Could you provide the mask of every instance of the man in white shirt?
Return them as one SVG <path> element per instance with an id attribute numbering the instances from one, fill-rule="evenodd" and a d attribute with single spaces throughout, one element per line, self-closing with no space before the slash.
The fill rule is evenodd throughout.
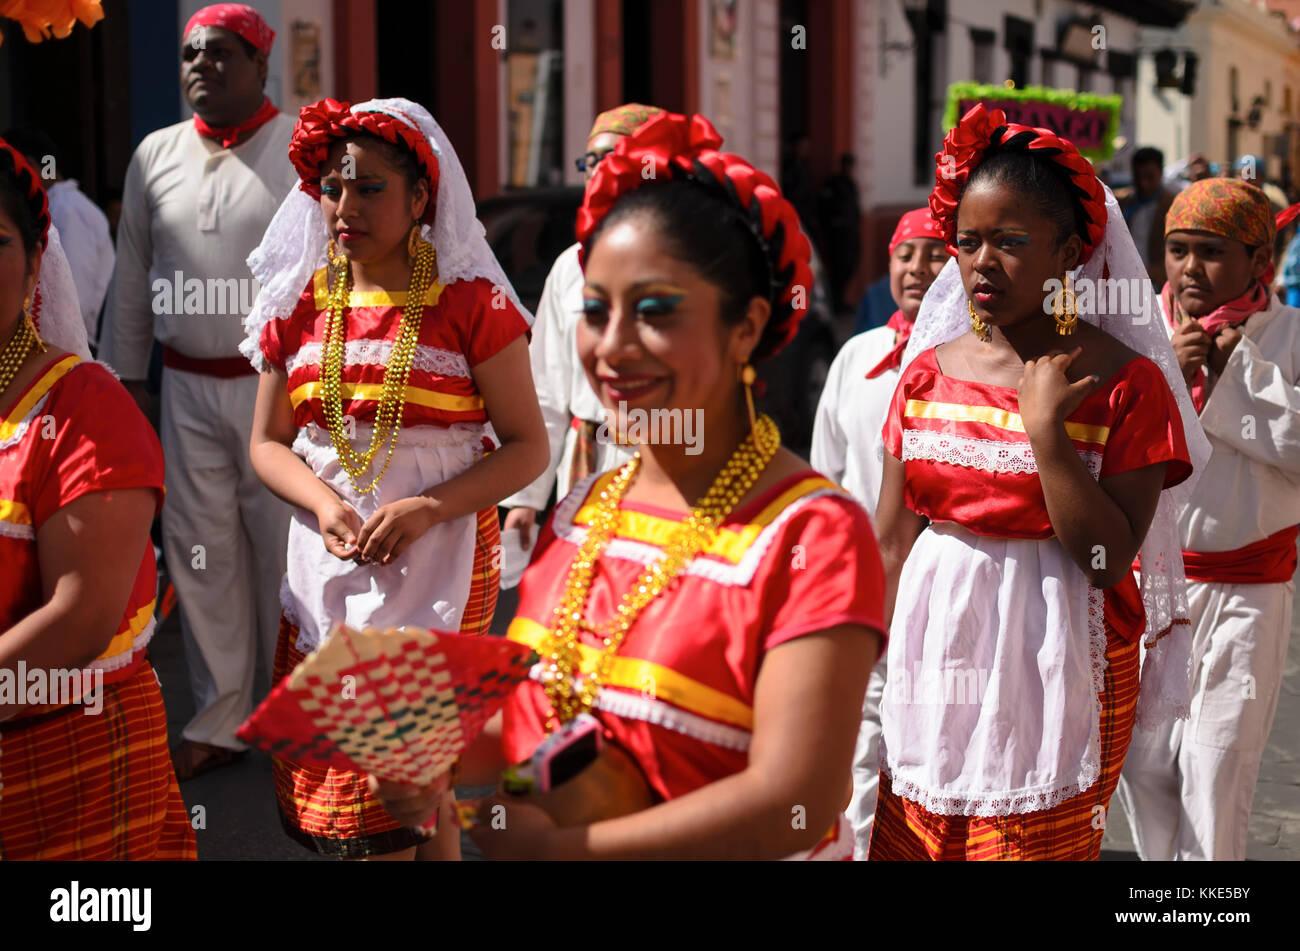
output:
<path id="1" fill-rule="evenodd" d="M 881 430 L 900 375 L 901 357 L 926 291 L 950 258 L 939 226 L 926 207 L 906 213 L 899 222 L 888 246 L 890 290 L 898 309 L 886 325 L 849 338 L 832 363 L 816 414 L 810 457 L 812 467 L 843 486 L 874 516 L 879 494 L 883 465 Z M 855 831 L 855 858 L 865 859 L 874 817 L 879 775 L 880 706 L 887 674 L 883 654 L 869 681 L 853 766 L 853 795 L 847 813 Z"/>
<path id="2" fill-rule="evenodd" d="M 1180 519 L 1193 639 L 1193 693 L 1189 717 L 1152 732 L 1135 729 L 1118 789 L 1141 858 L 1148 860 L 1244 860 L 1255 785 L 1279 695 L 1292 618 L 1300 493 L 1300 310 L 1283 305 L 1270 292 L 1275 224 L 1268 200 L 1258 188 L 1240 181 L 1214 177 L 1190 185 L 1177 196 L 1166 219 L 1166 261 L 1170 283 L 1161 300 L 1172 342 L 1213 452 Z"/>
<path id="3" fill-rule="evenodd" d="M 279 586 L 284 570 L 289 509 L 264 488 L 247 459 L 258 377 L 237 349 L 256 288 L 245 262 L 297 177 L 286 156 L 294 119 L 279 113 L 263 92 L 273 34 L 256 10 L 230 3 L 201 9 L 186 26 L 182 42 L 181 85 L 195 117 L 148 135 L 137 149 L 127 172 L 118 235 L 118 260 L 104 326 L 101 357 L 113 366 L 138 400 L 147 400 L 143 387 L 154 337 L 162 343 L 161 439 L 166 461 L 166 499 L 163 514 L 163 546 L 169 575 L 177 591 L 196 710 L 173 757 L 180 780 L 232 761 L 244 748 L 233 732 L 251 711 L 258 649 L 269 674 L 279 625 Z"/>
<path id="4" fill-rule="evenodd" d="M 4 138 L 23 153 L 44 180 L 51 218 L 59 233 L 77 292 L 89 343 L 95 347 L 99 316 L 114 268 L 115 256 L 107 215 L 80 190 L 77 179 L 64 179 L 62 158 L 56 145 L 48 135 L 36 129 L 15 129 L 5 133 Z"/>
<path id="5" fill-rule="evenodd" d="M 529 350 L 535 387 L 546 425 L 551 451 L 550 465 L 538 479 L 500 504 L 509 510 L 503 522 L 503 532 L 519 530 L 521 545 L 526 549 L 532 544 L 537 515 L 551 500 L 553 486 L 556 500 L 564 498 L 574 483 L 592 472 L 604 472 L 624 463 L 632 451 L 611 441 L 599 441 L 595 435 L 605 413 L 579 362 L 576 349 L 576 330 L 582 315 L 584 276 L 578 260 L 579 245 L 575 243 L 558 256 L 549 274 L 536 313 Z M 626 136 L 663 110 L 656 107 L 630 103 L 599 115 L 587 140 L 587 154 L 577 160 L 589 183 L 600 161 Z"/>

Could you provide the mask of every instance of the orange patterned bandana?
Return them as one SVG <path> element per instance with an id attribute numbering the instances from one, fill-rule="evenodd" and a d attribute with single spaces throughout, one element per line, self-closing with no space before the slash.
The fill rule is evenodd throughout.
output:
<path id="1" fill-rule="evenodd" d="M 1211 178 L 1190 184 L 1176 196 L 1166 217 L 1165 234 L 1177 231 L 1201 231 L 1240 241 L 1250 248 L 1271 244 L 1276 233 L 1273 213 L 1268 198 L 1260 188 L 1239 179 Z"/>
<path id="2" fill-rule="evenodd" d="M 603 133 L 612 133 L 623 136 L 631 135 L 653 116 L 663 112 L 661 108 L 635 103 L 629 103 L 598 114 L 588 138 L 588 142 Z"/>

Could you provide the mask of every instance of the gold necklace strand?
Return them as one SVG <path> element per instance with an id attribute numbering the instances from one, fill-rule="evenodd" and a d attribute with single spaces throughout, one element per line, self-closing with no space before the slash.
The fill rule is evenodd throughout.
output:
<path id="1" fill-rule="evenodd" d="M 384 370 L 383 386 L 368 449 L 360 454 L 354 450 L 345 431 L 342 408 L 342 378 L 346 349 L 346 330 L 345 315 L 351 283 L 350 266 L 346 259 L 340 260 L 330 299 L 321 375 L 323 408 L 326 425 L 341 465 L 357 493 L 372 492 L 389 468 L 400 431 L 406 391 L 420 330 L 426 293 L 435 273 L 436 255 L 432 245 L 421 239 L 400 321 L 397 337 L 388 364 Z M 359 481 L 385 443 L 387 448 L 383 466 L 364 489 Z"/>
<path id="2" fill-rule="evenodd" d="M 30 354 L 33 350 L 44 349 L 42 343 L 28 317 L 24 316 L 19 321 L 9 341 L 0 355 L 0 393 L 7 389 Z"/>
<path id="3" fill-rule="evenodd" d="M 563 599 L 554 612 L 554 623 L 541 652 L 549 670 L 544 685 L 550 704 L 547 722 L 548 732 L 590 710 L 602 685 L 608 680 L 613 660 L 639 613 L 674 581 L 696 555 L 711 544 L 726 517 L 752 487 L 780 447 L 780 432 L 769 416 L 759 418 L 754 429 L 731 456 L 702 499 L 694 507 L 683 525 L 669 538 L 662 557 L 650 565 L 624 595 L 614 615 L 605 626 L 602 648 L 593 672 L 582 680 L 581 689 L 575 692 L 572 680 L 581 670 L 580 630 L 596 564 L 615 533 L 621 502 L 640 469 L 640 452 L 621 468 L 601 492 L 594 517 L 568 575 Z"/>

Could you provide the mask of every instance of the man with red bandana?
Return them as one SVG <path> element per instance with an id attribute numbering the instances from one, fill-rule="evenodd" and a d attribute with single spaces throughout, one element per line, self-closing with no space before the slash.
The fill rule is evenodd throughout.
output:
<path id="1" fill-rule="evenodd" d="M 163 513 L 163 546 L 169 573 L 177 591 L 196 710 L 173 757 L 180 780 L 231 761 L 243 748 L 233 731 L 252 710 L 254 672 L 259 647 L 269 672 L 278 628 L 278 583 L 283 574 L 289 509 L 265 489 L 249 464 L 248 445 L 258 377 L 238 351 L 244 318 L 256 292 L 245 259 L 260 240 L 283 197 L 298 180 L 286 156 L 294 119 L 280 113 L 263 92 L 274 33 L 256 10 L 240 4 L 218 4 L 200 9 L 183 28 L 181 51 L 181 85 L 194 117 L 146 136 L 134 154 L 125 182 L 114 277 L 100 351 L 140 402 L 147 402 L 144 385 L 154 338 L 162 344 L 161 438 L 166 462 L 166 502 Z"/>

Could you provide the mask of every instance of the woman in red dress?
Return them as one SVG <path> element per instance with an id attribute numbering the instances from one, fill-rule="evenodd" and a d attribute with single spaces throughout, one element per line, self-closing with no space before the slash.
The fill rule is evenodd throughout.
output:
<path id="1" fill-rule="evenodd" d="M 566 757 L 548 758 L 548 748 L 578 742 L 587 728 L 600 732 L 606 751 L 576 777 L 531 801 L 508 793 L 479 805 L 474 839 L 491 858 L 852 858 L 852 834 L 842 813 L 850 784 L 851 757 L 867 678 L 880 650 L 882 578 L 869 519 L 859 504 L 780 445 L 775 423 L 754 414 L 746 393 L 755 362 L 779 350 L 795 333 L 810 290 L 809 248 L 790 205 L 773 182 L 740 157 L 720 152 L 721 139 L 704 117 L 666 114 L 653 118 L 611 152 L 592 181 L 578 220 L 586 283 L 577 347 L 581 361 L 605 409 L 610 435 L 639 446 L 633 462 L 575 485 L 545 528 L 520 587 L 520 607 L 507 636 L 536 648 L 542 660 L 507 704 L 502 721 L 462 759 L 463 782 L 494 782 L 508 765 L 506 789 L 539 788 L 546 769 L 558 774 Z M 428 790 L 376 784 L 390 811 L 408 823 L 421 821 L 433 803 Z"/>
<path id="2" fill-rule="evenodd" d="M 168 755 L 166 721 L 159 685 L 145 652 L 154 630 L 155 565 L 149 527 L 163 497 L 163 459 L 157 437 L 126 391 L 104 367 L 90 361 L 75 291 L 37 175 L 19 153 L 0 139 L 0 341 L 0 473 L 0 777 L 0 859 L 194 859 L 196 843 Z"/>

